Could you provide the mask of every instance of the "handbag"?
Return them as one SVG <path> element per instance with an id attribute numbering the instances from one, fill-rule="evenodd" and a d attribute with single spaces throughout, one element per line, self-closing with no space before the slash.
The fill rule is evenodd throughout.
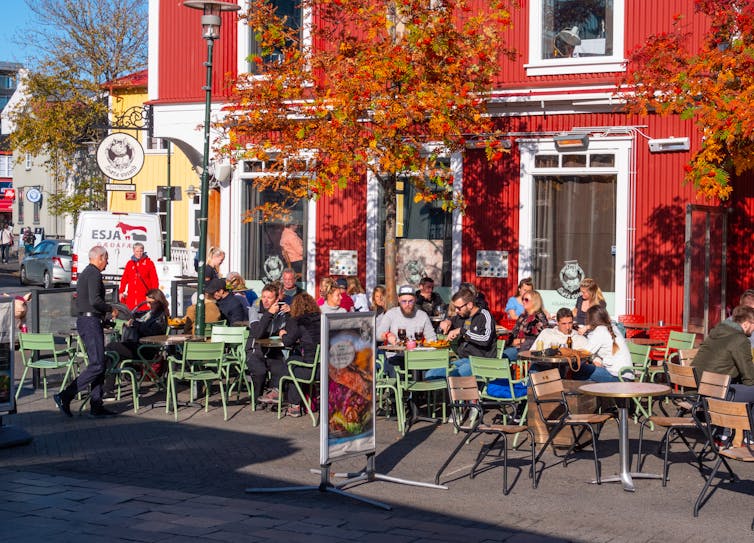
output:
<path id="1" fill-rule="evenodd" d="M 572 372 L 578 372 L 581 368 L 581 358 L 589 353 L 578 350 L 561 347 L 559 350 L 560 356 L 569 358 L 569 366 Z"/>
<path id="2" fill-rule="evenodd" d="M 138 343 L 139 339 L 137 328 L 133 326 L 128 326 L 124 325 L 122 329 L 121 338 L 121 343 Z"/>

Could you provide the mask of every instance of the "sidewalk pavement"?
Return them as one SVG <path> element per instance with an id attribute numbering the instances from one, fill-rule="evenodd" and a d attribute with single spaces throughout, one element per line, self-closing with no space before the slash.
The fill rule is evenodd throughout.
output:
<path id="1" fill-rule="evenodd" d="M 319 484 L 319 476 L 309 471 L 319 465 L 319 428 L 313 428 L 308 417 L 279 419 L 269 411 L 252 412 L 247 403 L 231 401 L 228 421 L 223 421 L 219 399 L 213 397 L 209 410 L 180 407 L 178 424 L 162 409 L 149 406 L 164 396 L 147 389 L 140 412 L 135 415 L 126 401 L 107 405 L 122 413 L 114 419 L 64 418 L 51 400 L 26 387 L 18 405 L 18 414 L 3 420 L 23 428 L 35 437 L 30 445 L 0 450 L 0 525 L 6 541 L 195 541 L 343 541 L 407 543 L 438 542 L 670 541 L 752 540 L 750 526 L 754 512 L 754 466 L 734 466 L 742 480 L 736 484 L 725 483 L 702 508 L 699 518 L 692 518 L 692 506 L 704 481 L 680 442 L 672 447 L 669 485 L 663 489 L 660 480 L 636 480 L 637 492 L 628 494 L 617 484 L 589 485 L 594 475 L 591 450 L 580 454 L 564 468 L 550 452 L 543 457 L 547 464 L 537 489 L 532 488 L 526 472 L 525 451 L 511 453 L 509 479 L 514 485 L 509 496 L 503 496 L 501 458 L 491 456 L 473 480 L 467 474 L 481 444 L 481 438 L 465 447 L 442 477 L 449 490 L 430 489 L 378 481 L 355 487 L 349 492 L 391 504 L 393 511 L 384 511 L 342 496 L 315 491 L 246 495 L 245 488 Z M 459 438 L 449 424 L 437 426 L 419 423 L 403 438 L 394 420 L 378 419 L 376 470 L 397 478 L 429 482 Z M 618 470 L 617 427 L 611 423 L 604 428 L 600 450 L 603 477 Z M 356 471 L 364 465 L 361 456 L 335 463 L 333 472 Z M 644 468 L 657 473 L 662 467 L 661 458 L 651 455 Z M 660 432 L 650 432 L 650 450 L 655 451 Z M 631 436 L 638 436 L 638 427 L 631 424 Z"/>

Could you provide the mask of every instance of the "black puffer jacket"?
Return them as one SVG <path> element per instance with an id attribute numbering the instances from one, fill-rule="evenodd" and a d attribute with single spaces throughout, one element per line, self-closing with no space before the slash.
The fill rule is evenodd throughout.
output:
<path id="1" fill-rule="evenodd" d="M 320 333 L 321 313 L 308 313 L 296 318 L 289 318 L 285 328 L 287 333 L 281 337 L 285 346 L 291 349 L 290 358 L 300 360 L 309 363 L 313 363 L 315 359 L 316 349 L 320 342 Z"/>

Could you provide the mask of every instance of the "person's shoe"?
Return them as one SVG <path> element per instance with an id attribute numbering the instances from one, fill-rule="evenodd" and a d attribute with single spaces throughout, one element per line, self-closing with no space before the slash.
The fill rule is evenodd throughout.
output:
<path id="1" fill-rule="evenodd" d="M 53 397 L 55 403 L 59 410 L 67 417 L 72 418 L 73 415 L 70 409 L 70 402 L 63 399 L 60 394 L 55 394 Z"/>
<path id="2" fill-rule="evenodd" d="M 273 388 L 269 390 L 269 391 L 259 398 L 259 403 L 266 403 L 270 404 L 278 402 L 279 393 L 277 388 Z"/>
<path id="3" fill-rule="evenodd" d="M 292 406 L 294 405 L 287 407 L 286 415 L 292 417 L 297 418 L 302 416 L 303 414 L 302 409 L 300 405 L 298 405 Z"/>
<path id="4" fill-rule="evenodd" d="M 103 407 L 99 407 L 91 410 L 89 414 L 89 418 L 96 418 L 94 419 L 103 418 L 109 418 L 117 416 L 118 414 Z"/>

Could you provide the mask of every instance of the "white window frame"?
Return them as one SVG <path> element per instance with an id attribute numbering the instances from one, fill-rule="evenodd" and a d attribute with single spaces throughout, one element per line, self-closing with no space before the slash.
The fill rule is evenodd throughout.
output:
<path id="1" fill-rule="evenodd" d="M 542 54 L 543 0 L 532 0 L 530 4 L 529 21 L 529 62 L 524 65 L 528 76 L 536 76 L 589 73 L 620 72 L 625 71 L 624 46 L 625 0 L 613 0 L 613 56 L 544 59 Z"/>
<path id="2" fill-rule="evenodd" d="M 631 152 L 633 141 L 631 136 L 622 137 L 590 138 L 587 154 L 600 154 L 611 153 L 615 155 L 615 166 L 610 168 L 535 168 L 535 156 L 542 153 L 559 154 L 552 139 L 518 140 L 521 160 L 520 173 L 519 254 L 519 279 L 532 276 L 533 271 L 534 201 L 534 175 L 616 174 L 615 275 L 614 279 L 615 287 L 613 300 L 608 299 L 608 309 L 612 315 L 624 314 L 626 310 L 628 256 L 628 222 Z M 543 297 L 547 298 L 547 291 L 543 291 Z"/>
<path id="3" fill-rule="evenodd" d="M 31 153 L 25 153 L 25 170 L 27 171 L 31 170 L 33 165 L 33 161 Z"/>
<path id="4" fill-rule="evenodd" d="M 164 148 L 160 147 L 159 148 L 150 146 L 150 139 L 147 134 L 142 132 L 142 146 L 145 154 L 150 154 L 157 155 L 161 154 L 163 155 L 167 154 L 168 150 L 167 146 L 168 142 L 162 138 L 158 138 L 154 137 L 152 139 L 156 142 L 160 142 L 166 145 Z"/>

